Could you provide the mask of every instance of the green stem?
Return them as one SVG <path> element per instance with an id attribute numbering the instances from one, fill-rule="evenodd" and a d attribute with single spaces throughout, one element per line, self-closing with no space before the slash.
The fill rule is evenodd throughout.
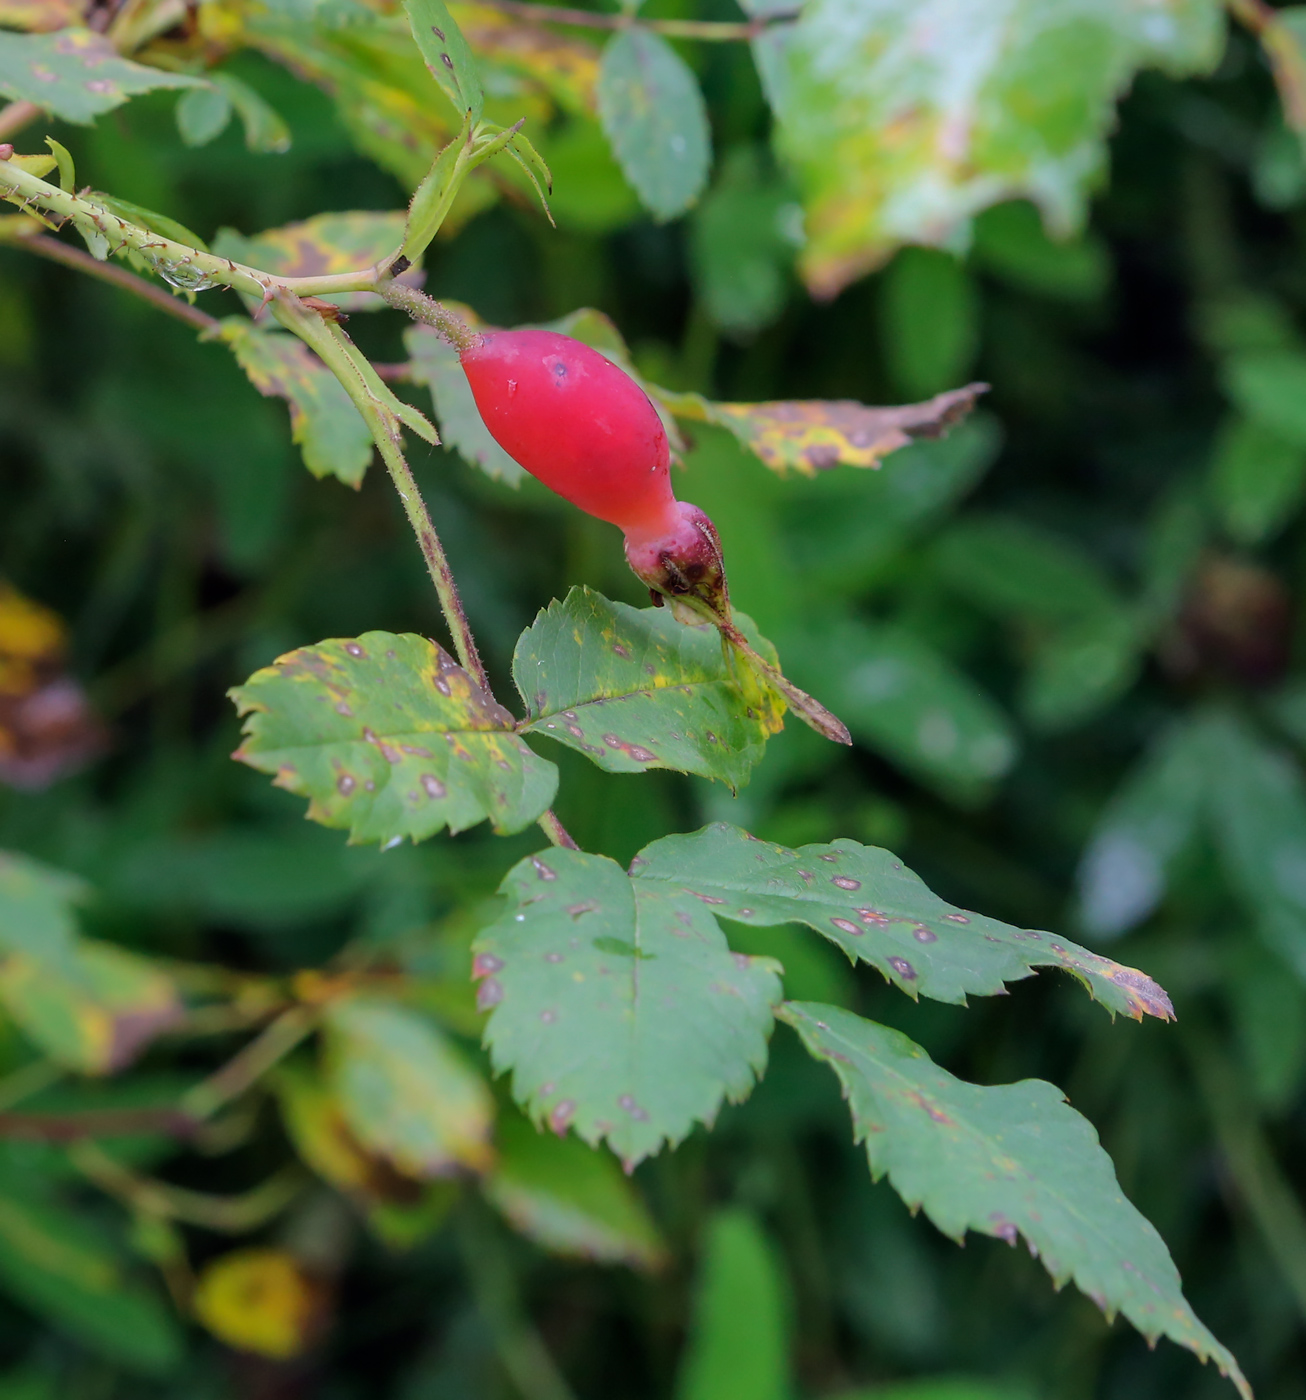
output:
<path id="1" fill-rule="evenodd" d="M 339 379 L 369 427 L 421 549 L 461 665 L 488 695 L 490 686 L 443 547 L 401 447 L 399 425 L 375 391 L 382 383 L 338 326 L 328 326 L 319 315 L 279 299 L 276 311 L 279 320 L 308 344 Z"/>
<path id="2" fill-rule="evenodd" d="M 429 295 L 400 283 L 388 281 L 379 288 L 380 294 L 390 306 L 403 311 L 413 319 L 434 329 L 444 341 L 461 354 L 475 346 L 481 339 L 480 335 L 455 313 Z"/>
<path id="3" fill-rule="evenodd" d="M 245 1091 L 304 1040 L 315 1029 L 315 1018 L 310 1008 L 295 1006 L 283 1013 L 221 1068 L 184 1095 L 179 1104 L 180 1112 L 197 1122 L 204 1121 Z"/>
<path id="4" fill-rule="evenodd" d="M 186 245 L 126 221 L 89 197 L 64 191 L 6 161 L 0 161 L 0 194 L 23 207 L 33 206 L 104 237 L 112 255 L 129 249 L 142 253 L 164 273 L 172 271 L 188 278 L 207 278 L 207 285 L 224 285 L 256 296 L 269 298 L 279 290 L 302 296 L 378 290 L 381 264 L 353 272 L 317 277 L 279 277 Z"/>
<path id="5" fill-rule="evenodd" d="M 497 1224 L 476 1201 L 465 1200 L 457 1216 L 457 1234 L 463 1262 L 477 1308 L 490 1328 L 501 1363 L 523 1400 L 574 1400 L 573 1392 L 522 1308 L 511 1267 L 499 1238 Z"/>

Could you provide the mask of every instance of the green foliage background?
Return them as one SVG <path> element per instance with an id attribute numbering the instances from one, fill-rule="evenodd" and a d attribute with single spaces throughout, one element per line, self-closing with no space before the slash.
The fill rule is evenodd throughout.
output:
<path id="1" fill-rule="evenodd" d="M 695 425 L 676 491 L 706 509 L 722 531 L 734 599 L 777 646 L 791 675 L 845 717 L 859 745 L 848 757 L 791 722 L 740 796 L 668 773 L 604 774 L 558 746 L 559 814 L 584 848 L 626 862 L 649 840 L 723 818 L 788 846 L 842 836 L 892 848 L 946 898 L 1026 927 L 1060 929 L 1158 977 L 1175 999 L 1178 1025 L 1111 1023 L 1068 982 L 1039 977 L 968 1009 L 910 1000 L 793 929 L 731 929 L 734 946 L 782 960 L 789 997 L 840 1002 L 907 1032 L 950 1071 L 981 1084 L 1050 1078 L 1098 1128 L 1126 1191 L 1169 1243 L 1196 1311 L 1237 1356 L 1263 1400 L 1305 1397 L 1306 923 L 1306 809 L 1295 751 L 1306 739 L 1299 651 L 1306 438 L 1301 409 L 1306 180 L 1255 44 L 1238 33 L 1216 74 L 1196 81 L 1144 73 L 1125 103 L 1087 233 L 1056 245 L 1022 204 L 983 214 L 968 256 L 911 248 L 822 304 L 798 288 L 783 213 L 794 201 L 764 147 L 769 119 L 752 61 L 742 45 L 685 46 L 706 95 L 718 152 L 706 201 L 680 223 L 647 220 L 606 158 L 557 159 L 557 231 L 523 202 L 500 201 L 427 253 L 427 289 L 507 326 L 594 305 L 614 318 L 650 379 L 720 399 L 842 398 L 898 403 L 981 377 L 994 386 L 980 416 L 944 442 L 902 449 L 874 476 L 842 467 L 811 480 L 774 478 L 719 428 Z M 145 953 L 279 973 L 324 963 L 348 945 L 383 945 L 464 1003 L 470 931 L 507 868 L 540 842 L 473 831 L 379 854 L 301 821 L 302 803 L 229 759 L 239 731 L 224 691 L 293 647 L 369 630 L 435 632 L 434 598 L 387 482 L 373 470 L 358 493 L 304 473 L 279 401 L 258 399 L 226 350 L 114 290 L 0 248 L 0 565 L 10 581 L 70 619 L 74 664 L 115 733 L 106 759 L 41 793 L 0 792 L 0 843 L 84 876 L 97 890 L 86 931 Z M 0 1398 L 561 1399 L 529 1349 L 541 1336 L 578 1397 L 768 1400 L 865 1390 L 888 1400 L 1114 1400 L 1227 1394 L 1224 1381 L 1173 1346 L 1155 1351 L 1071 1289 L 1056 1295 L 1026 1252 L 974 1235 L 963 1252 L 868 1179 L 833 1077 L 780 1028 L 768 1077 L 749 1101 L 635 1174 L 670 1252 L 653 1274 L 553 1259 L 476 1206 L 397 1255 L 306 1203 L 260 1237 L 315 1241 L 340 1281 L 334 1324 L 309 1354 L 284 1364 L 232 1355 L 197 1329 L 161 1379 L 119 1364 L 112 1333 L 143 1324 L 109 1315 L 100 1349 L 69 1343 L 0 1247 Z M 294 140 L 286 154 L 250 155 L 235 127 L 197 151 L 178 140 L 172 93 L 144 95 L 87 129 L 51 129 L 76 152 L 80 178 L 210 235 L 224 225 L 251 233 L 324 211 L 400 208 L 410 191 L 358 153 L 328 98 L 262 58 L 245 54 L 227 65 L 283 114 Z M 541 607 L 579 583 L 639 606 L 614 533 L 525 481 L 515 489 L 425 448 L 413 457 L 500 694 L 508 694 L 513 642 Z M 232 1193 L 262 1180 L 288 1153 L 274 1115 L 264 1112 L 237 1151 L 208 1157 L 150 1139 L 139 1158 L 180 1186 Z M 158 1099 L 235 1049 L 232 1038 L 154 1051 L 131 1081 Z M 58 1149 L 0 1140 L 0 1181 L 66 1181 Z M 354 317 L 349 329 L 375 361 L 406 359 L 398 317 Z M 111 1235 L 124 1227 L 95 1194 L 68 1180 L 67 1191 Z M 17 1069 L 29 1054 L 6 1029 L 0 1052 Z M 194 1232 L 197 1262 L 227 1246 Z M 979 1379 L 895 1389 L 914 1377 Z"/>

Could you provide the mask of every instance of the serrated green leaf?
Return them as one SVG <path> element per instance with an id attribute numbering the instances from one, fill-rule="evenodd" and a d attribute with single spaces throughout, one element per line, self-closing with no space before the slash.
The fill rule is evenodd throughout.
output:
<path id="1" fill-rule="evenodd" d="M 793 1393 L 788 1352 L 785 1281 L 776 1252 L 753 1217 L 742 1209 L 720 1210 L 710 1221 L 697 1283 L 689 1338 L 676 1384 L 676 1400 L 788 1400 Z"/>
<path id="2" fill-rule="evenodd" d="M 793 849 L 758 840 L 738 828 L 718 822 L 694 834 L 669 836 L 644 847 L 631 866 L 637 888 L 651 885 L 691 894 L 720 917 L 757 927 L 790 922 L 805 924 L 838 945 L 852 960 L 868 963 L 910 996 L 963 1004 L 968 995 L 994 995 L 1042 967 L 1060 967 L 1073 975 L 1109 1011 L 1140 1019 L 1146 1014 L 1168 1019 L 1174 1014 L 1164 991 L 1145 975 L 1049 933 L 1023 929 L 951 905 L 935 894 L 890 852 L 845 839 Z"/>
<path id="3" fill-rule="evenodd" d="M 697 1121 L 712 1122 L 724 1100 L 741 1101 L 764 1066 L 773 1007 L 781 995 L 776 963 L 731 953 L 711 914 L 691 893 L 631 877 L 604 857 L 559 848 L 522 860 L 500 886 L 509 912 L 480 934 L 473 947 L 482 1008 L 492 1009 L 485 1036 L 496 1071 L 512 1070 L 514 1095 L 533 1118 L 562 1135 L 570 1126 L 591 1145 L 605 1140 L 628 1167 L 687 1134 Z"/>
<path id="4" fill-rule="evenodd" d="M 1218 438 L 1211 470 L 1210 486 L 1216 510 L 1226 532 L 1238 544 L 1255 545 L 1273 536 L 1288 523 L 1300 506 L 1306 490 L 1306 445 L 1285 441 L 1259 423 L 1236 416 L 1226 423 Z"/>
<path id="5" fill-rule="evenodd" d="M 491 436 L 482 419 L 456 352 L 430 328 L 411 325 L 403 335 L 410 359 L 412 377 L 427 387 L 431 395 L 443 445 L 446 451 L 457 451 L 469 464 L 479 466 L 488 476 L 512 486 L 518 486 L 526 473 Z"/>
<path id="6" fill-rule="evenodd" d="M 221 338 L 227 342 L 250 381 L 262 396 L 285 398 L 290 410 L 292 438 L 301 448 L 306 468 L 316 477 L 335 476 L 345 484 L 357 487 L 371 462 L 374 446 L 370 430 L 337 377 L 292 334 L 256 329 L 248 320 L 232 317 L 222 321 Z"/>
<path id="7" fill-rule="evenodd" d="M 512 673 L 527 708 L 524 731 L 554 738 L 611 772 L 636 772 L 661 767 L 721 780 L 734 789 L 742 785 L 764 753 L 767 737 L 782 727 L 783 710 L 774 694 L 754 687 L 742 694 L 733 664 L 725 655 L 715 627 L 689 627 L 677 622 L 668 609 L 636 609 L 581 588 L 571 590 L 565 602 L 554 601 L 518 639 Z M 774 665 L 775 650 L 758 637 L 750 620 L 736 613 L 735 622 Z"/>
<path id="8" fill-rule="evenodd" d="M 660 221 L 674 219 L 695 203 L 707 180 L 711 159 L 711 138 L 704 101 L 696 77 L 666 40 L 643 28 L 627 28 L 616 34 L 603 49 L 598 84 L 598 105 L 602 125 L 623 172 L 647 209 Z"/>
<path id="9" fill-rule="evenodd" d="M 349 1128 L 362 1145 L 392 1162 L 399 1171 L 419 1179 L 442 1175 L 461 1167 L 484 1171 L 492 1160 L 489 1137 L 493 1116 L 492 1098 L 483 1080 L 429 1019 L 394 1002 L 362 997 L 333 1001 L 325 1014 L 327 1075 Z"/>
<path id="10" fill-rule="evenodd" d="M 76 877 L 15 852 L 0 851 L 0 949 L 7 953 L 15 952 L 57 963 L 71 958 L 77 939 L 77 930 L 72 907 L 86 898 L 88 887 Z"/>
<path id="11" fill-rule="evenodd" d="M 843 718 L 856 738 L 960 804 L 978 803 L 1013 765 L 1019 746 L 1013 723 L 979 686 L 913 632 L 890 625 L 873 626 L 851 618 L 808 629 L 786 643 L 786 659 L 796 680 L 824 699 Z"/>
<path id="12" fill-rule="evenodd" d="M 234 756 L 263 772 L 276 773 L 276 785 L 310 799 L 308 818 L 350 831 L 350 841 L 387 843 L 407 837 L 417 841 L 445 828 L 456 832 L 488 819 L 499 834 L 521 831 L 550 805 L 557 783 L 557 768 L 536 756 L 515 733 L 513 720 L 437 645 L 416 635 L 369 632 L 354 640 L 330 640 L 289 653 L 229 693 L 246 720 L 244 742 Z"/>
<path id="13" fill-rule="evenodd" d="M 873 1177 L 885 1176 L 913 1210 L 919 1206 L 942 1232 L 960 1241 L 969 1229 L 1014 1243 L 1022 1234 L 1058 1285 L 1070 1279 L 1109 1316 L 1120 1312 L 1151 1341 L 1163 1335 L 1214 1362 L 1248 1400 L 1252 1394 L 1233 1356 L 1201 1324 L 1183 1297 L 1181 1281 L 1160 1235 L 1122 1194 L 1111 1163 L 1090 1123 L 1070 1108 L 1059 1088 L 1039 1080 L 989 1087 L 966 1084 L 932 1063 L 923 1050 L 902 1034 L 838 1008 L 812 1003 L 785 1003 L 778 1014 L 797 1031 L 810 1053 L 833 1067 L 850 1102 L 856 1139 L 864 1142 Z"/>
<path id="14" fill-rule="evenodd" d="M 820 296 L 831 296 L 907 242 L 964 247 L 971 216 L 990 204 L 1022 195 L 1036 200 L 1053 229 L 1069 232 L 1081 222 L 1088 189 L 1102 168 L 1115 104 L 1140 66 L 1159 65 L 1177 73 L 1208 70 L 1220 59 L 1223 15 L 1217 0 L 1166 0 L 1159 5 L 1117 0 L 928 0 L 905 7 L 896 0 L 813 0 L 790 31 L 769 37 L 758 62 L 778 119 L 777 143 L 798 172 L 807 197 L 809 241 L 800 260 L 808 285 Z"/>
<path id="15" fill-rule="evenodd" d="M 89 1074 L 111 1073 L 131 1062 L 158 1033 L 179 1021 L 183 1010 L 174 984 L 164 972 L 145 959 L 111 944 L 81 939 L 70 956 L 55 963 L 40 954 L 13 953 L 0 964 L 0 1002 L 22 1031 L 58 1063 Z"/>
<path id="16" fill-rule="evenodd" d="M 648 1269 L 662 1261 L 666 1252 L 656 1229 L 635 1189 L 623 1176 L 611 1158 L 571 1138 L 541 1132 L 519 1115 L 509 1112 L 500 1116 L 496 1129 L 497 1163 L 483 1183 L 483 1192 L 519 1232 L 551 1252 L 606 1263 L 622 1263 Z"/>
<path id="17" fill-rule="evenodd" d="M 430 72 L 448 96 L 461 117 L 470 112 L 473 123 L 480 122 L 484 108 L 484 93 L 471 51 L 443 0 L 404 0 L 413 35 Z"/>
<path id="18" fill-rule="evenodd" d="M 67 1334 L 135 1373 L 158 1376 L 172 1371 L 181 1359 L 184 1347 L 179 1325 L 155 1292 L 128 1275 L 119 1257 L 100 1239 L 96 1221 L 48 1202 L 6 1194 L 0 1195 L 0 1287 Z"/>
<path id="19" fill-rule="evenodd" d="M 72 123 L 90 125 L 95 117 L 126 102 L 131 96 L 157 89 L 193 87 L 205 80 L 179 73 L 167 72 L 122 58 L 105 36 L 83 28 L 68 28 L 52 33 L 25 35 L 0 30 L 0 95 L 29 102 Z"/>
<path id="20" fill-rule="evenodd" d="M 233 113 L 232 103 L 227 93 L 216 85 L 188 89 L 178 101 L 175 110 L 175 118 L 182 141 L 190 147 L 202 147 L 217 138 L 227 126 Z"/>
<path id="21" fill-rule="evenodd" d="M 404 236 L 404 216 L 396 211 L 354 211 L 324 214 L 248 237 L 224 227 L 214 238 L 214 253 L 283 277 L 335 276 L 370 267 L 396 251 Z M 369 292 L 332 293 L 321 298 L 351 312 L 384 307 L 380 298 Z M 258 307 L 257 297 L 244 298 L 251 309 Z"/>
<path id="22" fill-rule="evenodd" d="M 845 400 L 782 401 L 750 404 L 712 402 L 695 393 L 677 393 L 650 386 L 654 398 L 677 416 L 725 427 L 749 450 L 782 475 L 791 469 L 809 477 L 837 465 L 876 468 L 883 457 L 917 439 L 939 437 L 968 415 L 985 386 L 973 385 L 944 393 L 920 404 L 880 408 Z"/>

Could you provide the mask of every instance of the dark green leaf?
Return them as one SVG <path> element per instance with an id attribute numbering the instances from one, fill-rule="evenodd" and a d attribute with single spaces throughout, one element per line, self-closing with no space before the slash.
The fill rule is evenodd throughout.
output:
<path id="1" fill-rule="evenodd" d="M 1224 368 L 1224 386 L 1228 395 L 1247 417 L 1283 442 L 1299 449 L 1306 449 L 1306 353 L 1293 349 L 1247 350 L 1229 357 Z"/>
<path id="2" fill-rule="evenodd" d="M 1306 491 L 1306 444 L 1287 442 L 1255 421 L 1236 417 L 1228 421 L 1218 440 L 1211 470 L 1211 490 L 1221 523 L 1236 544 L 1255 545 L 1276 534 L 1295 514 Z"/>
<path id="3" fill-rule="evenodd" d="M 408 15 L 414 37 L 430 72 L 449 97 L 460 117 L 470 113 L 473 124 L 480 121 L 484 108 L 484 93 L 471 50 L 443 0 L 404 0 L 404 7 Z"/>
<path id="4" fill-rule="evenodd" d="M 605 1140 L 628 1167 L 687 1134 L 696 1121 L 712 1122 L 724 1099 L 743 1100 L 764 1066 L 773 1006 L 781 995 L 776 963 L 732 954 L 709 911 L 689 892 L 630 877 L 604 857 L 559 848 L 522 861 L 507 875 L 500 891 L 509 901 L 508 913 L 479 936 L 474 946 L 481 1005 L 492 1011 L 485 1035 L 496 1070 L 512 1070 L 514 1095 L 534 1119 L 563 1134 L 570 1125 L 591 1145 Z"/>
<path id="5" fill-rule="evenodd" d="M 930 248 L 905 248 L 893 259 L 880 284 L 880 330 L 884 356 L 897 390 L 910 397 L 923 398 L 948 389 L 967 379 L 979 346 L 979 312 L 977 290 L 968 270 L 956 256 Z"/>
<path id="6" fill-rule="evenodd" d="M 787 645 L 787 659 L 796 680 L 818 695 L 848 724 L 855 738 L 877 750 L 959 803 L 980 801 L 1012 766 L 1017 752 L 1017 738 L 1010 720 L 975 683 L 914 633 L 892 626 L 875 626 L 849 619 L 813 628 Z"/>
<path id="7" fill-rule="evenodd" d="M 246 721 L 244 741 L 235 756 L 260 771 L 276 774 L 276 785 L 310 799 L 309 819 L 349 830 L 351 841 L 389 843 L 407 837 L 418 841 L 446 827 L 455 832 L 487 819 L 500 834 L 528 826 L 550 805 L 556 786 L 557 769 L 535 756 L 514 731 L 514 721 L 439 647 L 422 637 L 371 631 L 354 640 L 331 640 L 287 654 L 229 693 Z"/>
<path id="8" fill-rule="evenodd" d="M 641 1268 L 652 1268 L 664 1259 L 664 1246 L 639 1196 L 611 1159 L 573 1138 L 542 1132 L 517 1114 L 508 1111 L 499 1118 L 496 1131 L 497 1163 L 482 1185 L 487 1196 L 520 1233 L 552 1252 L 604 1263 L 622 1263 Z"/>
<path id="9" fill-rule="evenodd" d="M 428 1018 L 395 1003 L 378 999 L 352 998 L 333 1002 L 326 1012 L 328 1070 L 341 1113 L 360 1144 L 390 1161 L 403 1173 L 419 1178 L 445 1174 L 459 1165 L 483 1171 L 492 1159 L 489 1137 L 493 1114 L 492 1100 L 484 1081 Z"/>
<path id="10" fill-rule="evenodd" d="M 0 1194 L 0 1282 L 6 1291 L 77 1340 L 132 1371 L 156 1376 L 173 1370 L 182 1357 L 183 1339 L 172 1314 L 152 1291 L 127 1275 L 118 1257 L 98 1239 L 95 1222 L 48 1203 Z"/>
<path id="11" fill-rule="evenodd" d="M 371 461 L 374 446 L 370 430 L 338 379 L 293 334 L 256 329 L 248 320 L 233 317 L 223 321 L 221 334 L 255 388 L 265 397 L 282 397 L 289 405 L 293 440 L 300 445 L 306 467 L 317 478 L 333 475 L 348 485 L 358 486 Z"/>
<path id="12" fill-rule="evenodd" d="M 664 608 L 637 609 L 610 601 L 588 589 L 572 589 L 565 602 L 554 601 L 519 638 L 513 662 L 514 678 L 527 706 L 525 731 L 549 736 L 586 755 L 607 772 L 636 772 L 659 767 L 718 779 L 737 789 L 764 753 L 767 737 L 782 726 L 782 712 L 773 693 L 753 685 L 745 696 L 715 627 L 685 627 Z M 748 619 L 737 613 L 734 620 L 774 665 L 775 651 L 758 636 Z"/>
<path id="13" fill-rule="evenodd" d="M 751 1215 L 739 1208 L 718 1212 L 709 1223 L 697 1285 L 690 1334 L 676 1386 L 677 1400 L 788 1400 L 793 1393 L 788 1353 L 785 1281 L 775 1250 Z"/>
<path id="14" fill-rule="evenodd" d="M 1121 606 L 1062 623 L 1033 642 L 1030 664 L 1021 689 L 1021 709 L 1032 726 L 1051 732 L 1084 723 L 1126 692 L 1137 676 L 1145 637 L 1133 612 Z"/>
<path id="15" fill-rule="evenodd" d="M 428 327 L 412 326 L 405 333 L 405 344 L 410 357 L 412 377 L 429 388 L 445 451 L 456 451 L 470 464 L 479 466 L 490 477 L 516 487 L 522 479 L 525 472 L 491 436 L 482 419 L 456 352 Z"/>
<path id="16" fill-rule="evenodd" d="M 1306 784 L 1290 754 L 1265 740 L 1243 720 L 1233 714 L 1213 713 L 1203 720 L 1201 734 L 1206 747 L 1206 790 L 1217 844 L 1229 879 L 1247 905 L 1256 912 L 1261 935 L 1306 979 Z"/>
<path id="17" fill-rule="evenodd" d="M 1217 1365 L 1249 1400 L 1252 1394 L 1234 1358 L 1198 1320 L 1184 1298 L 1178 1273 L 1159 1234 L 1122 1194 L 1111 1163 L 1091 1125 L 1070 1108 L 1059 1088 L 1039 1080 L 986 1088 L 964 1083 L 932 1063 L 923 1050 L 903 1035 L 838 1008 L 812 1003 L 786 1003 L 778 1013 L 798 1032 L 810 1053 L 833 1067 L 850 1102 L 856 1139 L 864 1142 L 873 1177 L 886 1176 L 912 1209 L 920 1207 L 942 1232 L 960 1241 L 969 1229 L 1014 1243 L 1022 1234 L 1059 1286 L 1070 1278 L 1111 1317 L 1120 1312 L 1151 1341 L 1163 1334 Z"/>
<path id="18" fill-rule="evenodd" d="M 984 212 L 975 221 L 974 260 L 1012 285 L 1040 295 L 1071 301 L 1093 302 L 1105 296 L 1109 288 L 1112 270 L 1109 251 L 1103 242 L 1091 234 L 1068 240 L 1050 239 L 1035 205 L 1022 201 L 1000 204 Z"/>
<path id="19" fill-rule="evenodd" d="M 615 35 L 603 50 L 598 86 L 599 111 L 604 130 L 623 171 L 645 206 L 660 221 L 675 218 L 695 203 L 706 182 L 711 160 L 711 139 L 704 102 L 695 75 L 665 39 L 643 28 L 627 28 Z"/>
<path id="20" fill-rule="evenodd" d="M 166 72 L 121 58 L 105 36 L 83 28 L 67 28 L 54 33 L 26 35 L 0 30 L 0 94 L 15 99 L 30 101 L 42 109 L 71 122 L 90 125 L 97 116 L 126 102 L 131 96 L 156 89 L 193 87 L 205 81 L 185 74 Z"/>
<path id="21" fill-rule="evenodd" d="M 1149 916 L 1164 896 L 1169 866 L 1193 839 L 1205 807 L 1209 755 L 1204 732 L 1199 726 L 1179 723 L 1163 734 L 1128 776 L 1103 813 L 1080 866 L 1078 923 L 1094 938 L 1111 938 L 1121 935 Z"/>
<path id="22" fill-rule="evenodd" d="M 216 85 L 195 87 L 183 93 L 176 106 L 175 113 L 179 133 L 186 146 L 199 147 L 209 143 L 222 133 L 228 124 L 234 110 L 228 94 Z"/>
<path id="23" fill-rule="evenodd" d="M 654 886 L 694 896 L 721 918 L 759 926 L 790 922 L 805 924 L 840 946 L 851 959 L 868 963 L 913 998 L 922 995 L 945 1002 L 963 1003 L 968 995 L 993 995 L 1042 967 L 1060 967 L 1072 974 L 1106 1009 L 1140 1019 L 1146 1014 L 1168 1019 L 1174 1014 L 1164 991 L 1143 974 L 1048 933 L 1023 929 L 953 906 L 936 895 L 890 852 L 844 839 L 794 850 L 756 839 L 738 828 L 719 822 L 695 834 L 668 836 L 644 848 L 631 864 L 637 890 Z"/>

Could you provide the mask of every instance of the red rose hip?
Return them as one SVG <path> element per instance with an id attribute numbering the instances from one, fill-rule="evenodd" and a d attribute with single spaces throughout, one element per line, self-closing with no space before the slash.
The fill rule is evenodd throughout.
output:
<path id="1" fill-rule="evenodd" d="M 524 469 L 585 512 L 620 527 L 630 539 L 646 540 L 675 531 L 680 522 L 669 477 L 669 447 L 664 427 L 648 397 L 629 375 L 589 345 L 564 335 L 540 329 L 487 332 L 460 356 L 480 414 L 494 439 Z"/>

